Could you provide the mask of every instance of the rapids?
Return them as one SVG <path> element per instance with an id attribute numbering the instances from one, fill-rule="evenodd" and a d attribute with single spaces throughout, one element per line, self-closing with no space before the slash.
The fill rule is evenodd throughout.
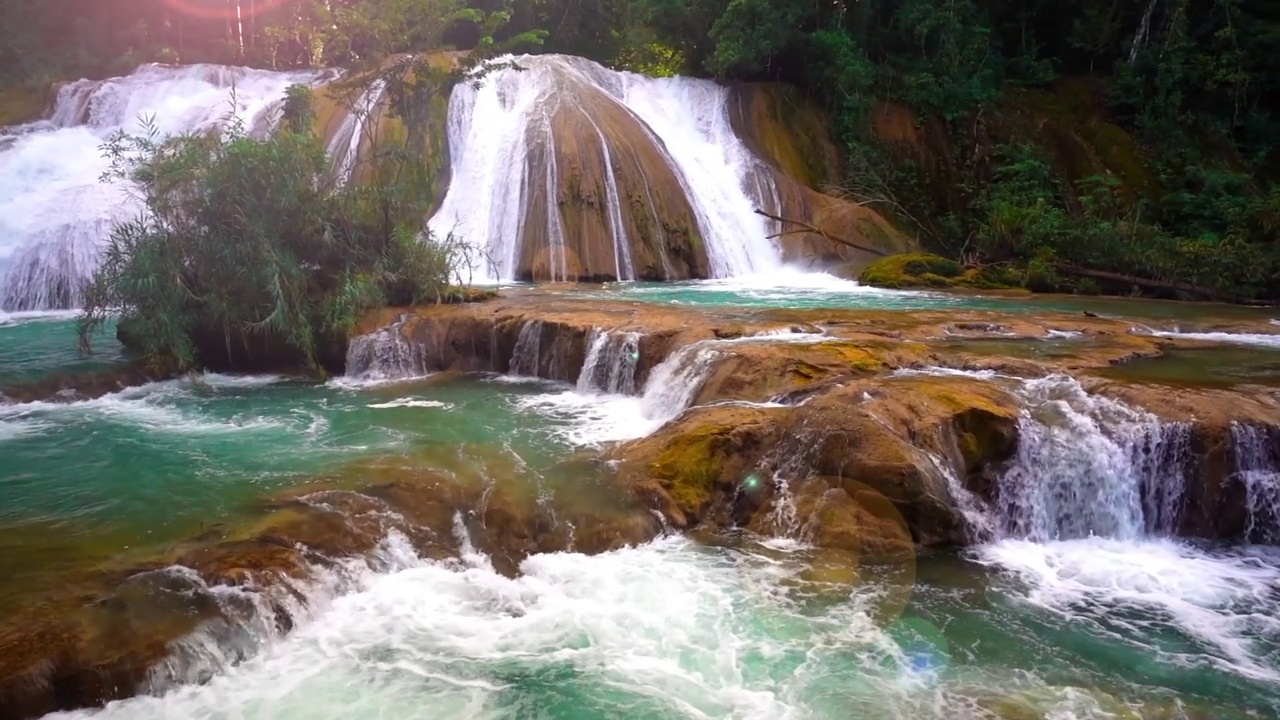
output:
<path id="1" fill-rule="evenodd" d="M 282 637 L 249 614 L 233 636 L 211 627 L 174 651 L 171 678 L 203 680 L 58 718 L 224 718 L 507 717 L 534 712 L 554 717 L 919 718 L 999 718 L 1015 711 L 1063 718 L 1164 717 L 1203 711 L 1215 717 L 1264 717 L 1280 711 L 1280 623 L 1280 559 L 1271 547 L 1201 547 L 1165 536 L 1178 504 L 1178 430 L 1113 401 L 1092 397 L 1067 377 L 1015 382 L 987 373 L 987 379 L 1014 383 L 1027 402 L 1023 447 L 1002 481 L 1002 501 L 991 508 L 997 537 L 964 553 L 925 554 L 913 559 L 915 582 L 858 566 L 856 559 L 784 538 L 693 540 L 674 536 L 594 556 L 571 553 L 532 554 L 514 578 L 498 573 L 457 524 L 463 555 L 450 561 L 422 558 L 392 533 L 374 562 L 349 564 L 336 579 L 306 588 L 295 631 Z M 180 538 L 204 517 L 234 518 L 252 511 L 254 496 L 301 482 L 358 454 L 416 453 L 444 459 L 455 446 L 483 470 L 504 454 L 534 471 L 518 482 L 557 483 L 557 462 L 582 449 L 650 432 L 690 404 L 714 356 L 742 343 L 822 343 L 823 335 L 779 331 L 693 344 L 673 353 L 640 384 L 634 359 L 644 335 L 597 329 L 577 382 L 563 385 L 516 374 L 457 379 L 431 377 L 398 333 L 381 331 L 353 342 L 349 376 L 319 386 L 275 378 L 215 376 L 150 385 L 87 401 L 0 406 L 0 447 L 10 459 L 3 472 L 8 577 L 55 584 L 76 552 L 86 564 L 102 550 L 75 550 L 75 537 L 102 548 L 104 522 L 118 543 L 142 548 Z M 1256 527 L 1270 527 L 1277 474 L 1263 439 L 1240 427 L 1241 469 L 1258 498 Z M 57 568 L 23 565 L 22 537 L 49 523 L 65 538 Z M 57 337 L 67 319 L 20 318 L 4 329 Z M 538 365 L 539 349 L 527 338 L 511 369 Z M 1082 476 L 1096 484 L 1087 493 L 1072 486 Z M 156 518 L 155 507 L 181 508 Z"/>

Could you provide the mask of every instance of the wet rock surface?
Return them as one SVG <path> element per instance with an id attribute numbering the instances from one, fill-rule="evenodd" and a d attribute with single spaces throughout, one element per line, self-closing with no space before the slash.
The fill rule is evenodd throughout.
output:
<path id="1" fill-rule="evenodd" d="M 979 311 L 753 310 L 711 309 L 583 299 L 555 288 L 513 292 L 485 302 L 374 313 L 360 330 L 395 333 L 416 372 L 511 372 L 575 384 L 602 332 L 631 336 L 628 392 L 648 394 L 647 382 L 690 384 L 667 421 L 647 436 L 581 454 L 554 468 L 563 482 L 550 495 L 518 480 L 522 470 L 495 452 L 479 474 L 440 456 L 402 456 L 361 461 L 299 489 L 267 498 L 252 520 L 221 526 L 149 556 L 108 559 L 4 618 L 0 635 L 0 718 L 26 718 L 202 680 L 256 652 L 261 643 L 288 632 L 331 597 L 358 587 L 365 573 L 422 561 L 452 562 L 472 551 L 484 554 L 497 572 L 515 576 L 527 556 L 556 551 L 599 553 L 676 531 L 711 537 L 734 533 L 799 542 L 832 557 L 813 571 L 837 584 L 877 566 L 910 573 L 919 547 L 967 545 L 990 539 L 993 529 L 972 520 L 999 501 L 999 482 L 1017 454 L 1027 407 L 1020 389 L 1026 379 L 1071 374 L 1091 393 L 1143 409 L 1163 422 L 1185 425 L 1188 445 L 1181 467 L 1187 479 L 1177 534 L 1212 538 L 1242 538 L 1252 531 L 1238 435 L 1245 431 L 1263 451 L 1280 443 L 1280 397 L 1255 387 L 1170 389 L 1096 376 L 1092 372 L 1189 343 L 1134 331 L 1127 321 L 1067 314 L 1013 314 Z M 48 386 L 82 395 L 110 391 L 127 378 Z M 1054 353 L 1023 351 L 1067 336 Z M 696 362 L 699 373 L 672 373 L 673 364 Z"/>
<path id="2" fill-rule="evenodd" d="M 56 710 L 92 706 L 144 692 L 163 692 L 178 683 L 200 682 L 255 653 L 261 644 L 286 633 L 334 596 L 359 588 L 368 570 L 390 570 L 423 560 L 447 561 L 472 550 L 486 554 L 496 571 L 515 576 L 523 559 L 534 553 L 565 551 L 596 553 L 649 541 L 663 530 L 661 523 L 628 488 L 614 489 L 602 484 L 546 501 L 519 483 L 484 484 L 480 478 L 431 468 L 420 458 L 362 462 L 345 469 L 340 477 L 317 478 L 314 486 L 266 499 L 257 518 L 233 527 L 222 527 L 162 551 L 147 560 L 114 567 L 109 563 L 84 574 L 71 589 L 50 593 L 0 624 L 0 719 L 33 717 Z M 565 473 L 585 470 L 566 466 Z"/>

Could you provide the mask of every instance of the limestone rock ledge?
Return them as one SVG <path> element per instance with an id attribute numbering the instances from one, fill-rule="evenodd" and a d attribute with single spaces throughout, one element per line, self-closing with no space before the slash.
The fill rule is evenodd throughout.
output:
<path id="1" fill-rule="evenodd" d="M 1181 341 L 1135 333 L 1126 321 L 1061 314 L 1015 315 L 977 311 L 695 310 L 668 305 L 599 301 L 584 309 L 582 298 L 540 290 L 467 306 L 421 309 L 407 314 L 387 313 L 370 326 L 396 321 L 428 371 L 508 371 L 521 351 L 520 372 L 571 383 L 578 378 L 594 331 L 639 332 L 635 387 L 641 388 L 659 363 L 696 342 L 713 349 L 715 357 L 685 411 L 652 435 L 608 450 L 622 479 L 675 529 L 742 528 L 801 538 L 818 545 L 837 547 L 850 541 L 830 535 L 820 517 L 835 517 L 850 499 L 879 496 L 911 543 L 925 546 L 970 544 L 988 539 L 993 527 L 980 521 L 997 499 L 997 482 L 1016 452 L 1024 405 L 1016 390 L 1018 379 L 1060 374 L 1079 377 L 1085 388 L 1183 425 L 1190 445 L 1182 470 L 1187 480 L 1178 534 L 1197 537 L 1239 539 L 1245 531 L 1244 498 L 1231 434 L 1234 422 L 1272 431 L 1280 425 L 1280 396 L 1250 388 L 1186 390 L 1171 401 L 1168 389 L 1101 379 L 1088 373 L 1133 359 L 1157 356 Z M 1066 334 L 1078 338 L 1050 353 L 1014 351 L 1019 343 L 1035 345 Z M 761 332 L 810 337 L 805 342 L 750 340 Z M 870 528 L 863 539 L 874 544 L 883 533 Z M 967 371 L 950 377 L 937 369 Z M 788 498 L 775 497 L 784 484 Z"/>

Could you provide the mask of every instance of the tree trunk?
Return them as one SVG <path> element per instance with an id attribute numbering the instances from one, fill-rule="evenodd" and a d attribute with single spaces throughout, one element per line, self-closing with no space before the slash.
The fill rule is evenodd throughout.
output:
<path id="1" fill-rule="evenodd" d="M 1089 269 L 1072 265 L 1058 264 L 1054 267 L 1063 273 L 1085 277 L 1118 282 L 1123 282 L 1150 288 L 1185 292 L 1200 295 L 1207 298 L 1220 301 L 1237 303 L 1242 301 L 1239 297 L 1208 288 L 1178 281 L 1162 281 L 1121 273 Z"/>

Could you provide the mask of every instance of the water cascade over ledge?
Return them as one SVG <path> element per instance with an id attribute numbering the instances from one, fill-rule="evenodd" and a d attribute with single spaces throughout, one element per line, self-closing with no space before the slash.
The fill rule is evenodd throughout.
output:
<path id="1" fill-rule="evenodd" d="M 1280 543 L 1280 439 L 1269 428 L 1233 422 L 1231 430 L 1236 476 L 1244 486 L 1247 517 L 1245 536 L 1247 540 L 1272 544 Z"/>
<path id="2" fill-rule="evenodd" d="M 1176 531 L 1186 483 L 1184 474 L 1190 451 L 1190 432 L 1187 426 L 1162 422 L 1153 416 L 1110 399 L 1087 393 L 1072 377 L 1052 376 L 1025 382 L 1020 392 L 1026 401 L 1017 456 L 1012 467 L 1001 477 L 997 513 L 1004 536 L 1043 542 L 1097 536 L 1131 541 L 1147 535 L 1171 536 Z"/>
<path id="3" fill-rule="evenodd" d="M 172 66 L 144 65 L 130 75 L 99 81 L 80 81 L 61 87 L 49 119 L 0 132 L 0 221 L 0 310 L 14 311 L 79 307 L 82 287 L 97 267 L 98 255 L 114 223 L 135 217 L 142 208 L 125 183 L 102 183 L 99 178 L 111 167 L 99 147 L 116 132 L 142 134 L 153 128 L 160 138 L 208 131 L 234 118 L 250 133 L 260 135 L 272 130 L 286 87 L 296 83 L 314 84 L 334 74 L 325 72 L 274 72 L 213 65 Z"/>
<path id="4" fill-rule="evenodd" d="M 687 78 L 654 78 L 612 70 L 573 56 L 547 55 L 509 58 L 519 69 L 500 69 L 485 76 L 478 87 L 465 83 L 455 88 L 449 107 L 450 189 L 429 227 L 438 234 L 453 232 L 490 261 L 473 271 L 492 280 L 663 279 L 749 275 L 778 269 L 782 259 L 755 207 L 777 207 L 777 191 L 770 168 L 747 148 L 729 123 L 729 89 L 710 81 Z"/>

